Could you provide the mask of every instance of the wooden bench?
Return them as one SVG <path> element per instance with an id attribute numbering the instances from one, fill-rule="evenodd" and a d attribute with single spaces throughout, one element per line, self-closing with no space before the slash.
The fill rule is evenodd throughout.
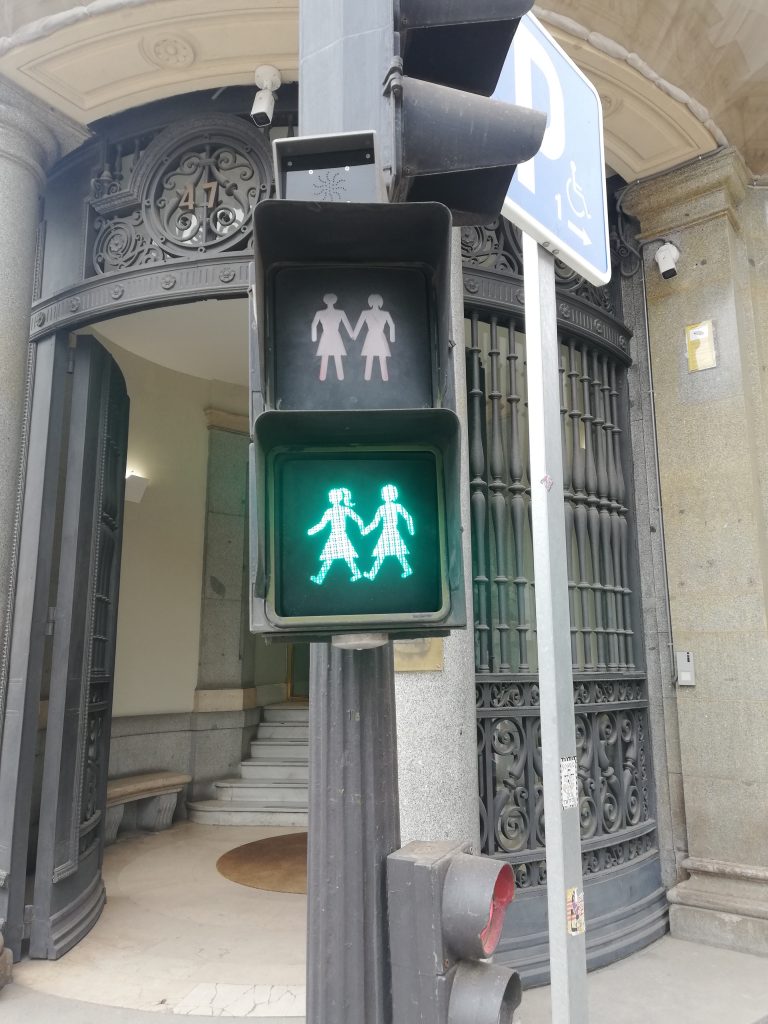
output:
<path id="1" fill-rule="evenodd" d="M 155 772 L 108 780 L 107 788 L 107 805 L 105 827 L 105 845 L 114 842 L 125 817 L 126 805 L 134 805 L 135 819 L 132 823 L 137 829 L 155 832 L 170 827 L 176 806 L 178 795 L 183 787 L 191 781 L 191 775 L 172 772 Z"/>

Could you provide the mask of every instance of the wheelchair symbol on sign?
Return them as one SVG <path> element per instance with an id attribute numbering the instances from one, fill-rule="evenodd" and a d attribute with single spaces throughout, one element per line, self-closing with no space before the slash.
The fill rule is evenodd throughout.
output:
<path id="1" fill-rule="evenodd" d="M 591 217 L 583 190 L 576 180 L 576 165 L 574 161 L 570 161 L 570 166 L 571 174 L 567 180 L 566 187 L 566 193 L 569 205 L 576 217 L 591 219 Z"/>
<path id="2" fill-rule="evenodd" d="M 577 180 L 577 170 L 575 161 L 569 161 L 571 172 L 566 182 L 565 193 L 570 211 L 577 220 L 592 219 L 584 192 Z M 584 246 L 588 246 L 592 243 L 588 232 L 579 223 L 575 223 L 567 213 L 566 222 L 568 227 L 581 241 Z M 563 220 L 562 199 L 561 193 L 557 193 L 555 197 L 558 213 L 558 219 Z"/>

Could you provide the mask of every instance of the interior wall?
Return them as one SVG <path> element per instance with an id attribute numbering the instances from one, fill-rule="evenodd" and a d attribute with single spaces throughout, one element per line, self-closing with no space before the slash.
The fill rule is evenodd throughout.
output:
<path id="1" fill-rule="evenodd" d="M 198 672 L 206 501 L 208 434 L 204 410 L 212 406 L 241 415 L 247 410 L 247 388 L 205 380 L 169 370 L 104 341 L 118 362 L 126 378 L 131 405 L 127 468 L 150 480 L 141 503 L 126 502 L 124 530 L 113 713 L 115 717 L 193 711 Z"/>

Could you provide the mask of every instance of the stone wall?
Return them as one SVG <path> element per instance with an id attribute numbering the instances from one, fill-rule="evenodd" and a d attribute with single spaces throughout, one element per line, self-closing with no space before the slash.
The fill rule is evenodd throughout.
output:
<path id="1" fill-rule="evenodd" d="M 765 610 L 768 603 L 766 381 L 766 275 L 764 254 L 768 241 L 764 190 L 751 191 L 747 171 L 736 151 L 727 150 L 629 190 L 624 205 L 640 221 L 645 247 L 648 304 L 674 647 L 693 654 L 695 685 L 676 689 L 688 847 L 683 866 L 691 875 L 670 892 L 672 934 L 754 952 L 768 953 L 768 641 Z M 692 371 L 687 358 L 686 327 L 709 319 L 714 325 L 717 366 Z M 664 281 L 652 260 L 660 238 L 671 240 L 681 250 L 677 276 Z"/>
<path id="2" fill-rule="evenodd" d="M 191 799 L 207 799 L 213 796 L 213 783 L 220 778 L 238 776 L 240 762 L 248 756 L 248 747 L 258 724 L 260 712 L 258 708 L 248 708 L 238 711 L 217 711 L 183 714 L 128 716 L 113 720 L 109 770 L 110 777 L 120 777 L 154 771 L 175 771 L 192 775 L 192 780 L 187 797 Z M 179 800 L 175 816 L 185 817 L 184 800 Z"/>

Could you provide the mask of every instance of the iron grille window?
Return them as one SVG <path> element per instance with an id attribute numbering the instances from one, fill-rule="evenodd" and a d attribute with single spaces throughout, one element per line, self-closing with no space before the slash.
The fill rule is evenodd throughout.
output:
<path id="1" fill-rule="evenodd" d="M 546 882 L 545 845 L 528 446 L 526 349 L 521 289 L 493 289 L 491 282 L 499 273 L 509 281 L 517 249 L 511 230 L 498 228 L 499 246 L 488 255 L 465 259 L 465 274 L 472 268 L 465 322 L 466 343 L 479 776 L 483 851 L 510 861 L 522 889 Z M 619 865 L 656 850 L 647 713 L 647 693 L 640 652 L 630 488 L 628 482 L 626 358 L 595 337 L 560 322 L 560 381 L 566 532 L 583 865 L 586 875 Z M 560 304 L 560 318 L 576 320 L 571 303 Z M 605 308 L 592 324 L 613 319 Z M 571 302 L 584 309 L 583 295 Z"/>

